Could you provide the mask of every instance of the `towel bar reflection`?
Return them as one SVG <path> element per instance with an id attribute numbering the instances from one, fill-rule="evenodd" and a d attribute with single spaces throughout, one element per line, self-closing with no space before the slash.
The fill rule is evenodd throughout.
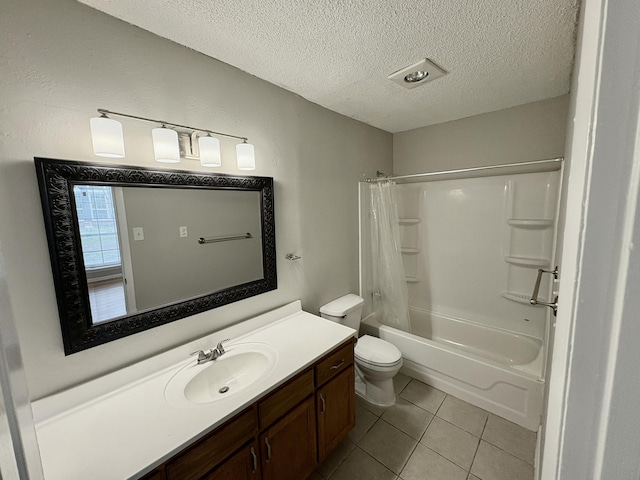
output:
<path id="1" fill-rule="evenodd" d="M 199 244 L 204 244 L 221 242 L 234 240 L 247 239 L 253 238 L 252 234 L 248 232 L 245 234 L 231 235 L 229 236 L 215 237 L 207 238 L 201 237 L 197 240 Z"/>

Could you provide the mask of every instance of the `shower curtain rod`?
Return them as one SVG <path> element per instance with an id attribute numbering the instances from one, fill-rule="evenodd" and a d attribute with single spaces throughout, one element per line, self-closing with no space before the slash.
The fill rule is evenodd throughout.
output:
<path id="1" fill-rule="evenodd" d="M 418 180 L 423 178 L 479 172 L 487 172 L 502 169 L 508 169 L 517 170 L 517 172 L 510 171 L 509 173 L 527 173 L 543 171 L 551 171 L 560 169 L 564 157 L 560 157 L 553 159 L 494 165 L 433 172 L 393 176 L 386 176 L 381 172 L 377 172 L 379 176 L 376 178 L 365 178 L 366 183 L 371 183 L 389 180 L 409 180 L 414 179 Z"/>

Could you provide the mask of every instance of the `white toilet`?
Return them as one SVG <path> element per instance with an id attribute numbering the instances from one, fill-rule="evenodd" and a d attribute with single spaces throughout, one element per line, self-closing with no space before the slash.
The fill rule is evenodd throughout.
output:
<path id="1" fill-rule="evenodd" d="M 393 383 L 393 378 L 402 366 L 402 357 L 400 351 L 392 344 L 384 340 L 368 335 L 358 338 L 354 353 L 356 370 L 356 393 L 371 403 L 382 406 L 389 406 L 395 403 L 395 395 Z M 361 297 L 353 294 L 348 294 L 320 307 L 320 313 L 322 318 L 328 319 L 345 325 L 356 330 L 356 336 L 359 329 L 364 301 Z"/>

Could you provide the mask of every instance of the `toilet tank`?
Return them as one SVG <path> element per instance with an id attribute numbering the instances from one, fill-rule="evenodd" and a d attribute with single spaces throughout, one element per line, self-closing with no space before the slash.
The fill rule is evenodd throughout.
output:
<path id="1" fill-rule="evenodd" d="M 323 305 L 320 309 L 321 317 L 327 319 L 343 324 L 358 331 L 359 329 L 364 301 L 363 297 L 353 294 L 348 294 Z"/>

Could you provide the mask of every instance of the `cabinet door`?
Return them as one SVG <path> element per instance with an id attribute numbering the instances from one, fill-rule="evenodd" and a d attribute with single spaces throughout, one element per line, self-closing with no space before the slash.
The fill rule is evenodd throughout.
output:
<path id="1" fill-rule="evenodd" d="M 319 461 L 322 462 L 327 456 L 355 425 L 355 396 L 354 367 L 350 366 L 318 390 L 316 395 L 318 424 L 318 453 Z"/>
<path id="2" fill-rule="evenodd" d="M 151 472 L 144 476 L 141 480 L 163 480 L 165 479 L 164 470 L 161 466 L 158 469 Z"/>
<path id="3" fill-rule="evenodd" d="M 263 471 L 263 480 L 299 480 L 307 478 L 316 466 L 316 436 L 314 398 L 311 396 L 283 418 L 263 433 L 260 437 Z"/>
<path id="4" fill-rule="evenodd" d="M 258 448 L 255 441 L 243 448 L 231 457 L 211 473 L 201 480 L 260 480 L 260 473 L 258 455 Z"/>

